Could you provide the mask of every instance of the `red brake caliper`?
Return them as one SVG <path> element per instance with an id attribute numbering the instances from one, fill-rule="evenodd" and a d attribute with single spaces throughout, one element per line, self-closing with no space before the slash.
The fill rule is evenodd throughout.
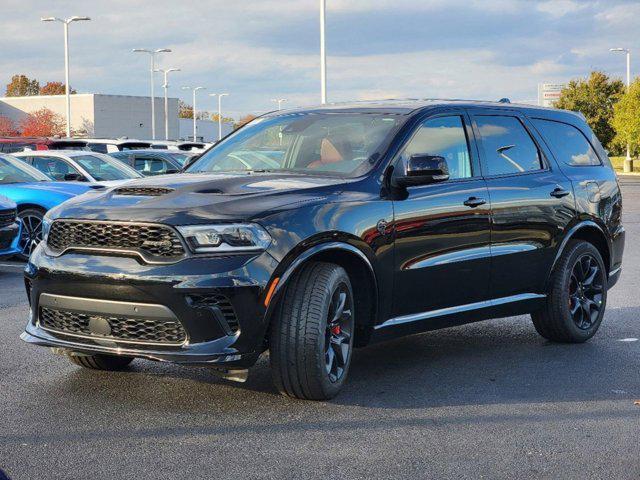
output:
<path id="1" fill-rule="evenodd" d="M 333 325 L 330 330 L 333 335 L 338 335 L 341 333 L 341 329 L 340 325 Z"/>

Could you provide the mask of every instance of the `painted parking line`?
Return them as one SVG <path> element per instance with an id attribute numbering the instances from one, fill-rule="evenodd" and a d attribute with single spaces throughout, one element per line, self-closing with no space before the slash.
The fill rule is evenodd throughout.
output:
<path id="1" fill-rule="evenodd" d="M 623 342 L 634 342 L 638 341 L 638 338 L 630 337 L 628 338 L 619 339 L 618 341 Z"/>

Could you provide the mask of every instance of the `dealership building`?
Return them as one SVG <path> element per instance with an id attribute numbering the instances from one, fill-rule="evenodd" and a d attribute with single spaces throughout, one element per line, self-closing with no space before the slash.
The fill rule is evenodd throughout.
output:
<path id="1" fill-rule="evenodd" d="M 130 138 L 151 139 L 151 104 L 150 97 L 118 95 L 92 94 L 71 94 L 71 129 L 78 136 L 100 138 L 116 138 L 125 136 Z M 0 97 L 0 115 L 8 117 L 17 125 L 30 113 L 46 108 L 65 118 L 65 95 L 60 95 L 47 96 Z M 168 116 L 169 138 L 174 140 L 193 136 L 192 119 L 178 119 L 178 98 L 168 98 Z M 164 108 L 164 98 L 158 96 L 155 101 L 156 139 L 165 139 Z M 198 122 L 197 136 L 204 141 L 212 141 L 217 139 L 217 122 L 207 120 Z M 223 123 L 223 135 L 229 132 L 231 126 Z"/>

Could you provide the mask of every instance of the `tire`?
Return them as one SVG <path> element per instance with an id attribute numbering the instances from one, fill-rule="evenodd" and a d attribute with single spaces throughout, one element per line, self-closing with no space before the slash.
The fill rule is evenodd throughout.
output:
<path id="1" fill-rule="evenodd" d="M 544 309 L 531 314 L 534 326 L 541 336 L 551 341 L 569 343 L 582 343 L 591 338 L 597 331 L 602 321 L 606 306 L 607 292 L 607 272 L 601 256 L 596 247 L 590 243 L 579 240 L 571 240 L 566 246 L 550 279 L 550 288 Z"/>
<path id="2" fill-rule="evenodd" d="M 349 277 L 342 267 L 329 263 L 314 262 L 303 266 L 291 279 L 277 307 L 269 337 L 270 359 L 273 380 L 278 390 L 284 395 L 300 399 L 317 400 L 327 400 L 337 395 L 346 380 L 351 360 L 355 315 L 352 289 Z"/>
<path id="3" fill-rule="evenodd" d="M 82 356 L 69 356 L 70 361 L 74 364 L 88 369 L 97 370 L 114 371 L 121 370 L 128 366 L 133 361 L 133 357 L 124 357 L 99 354 L 94 355 Z"/>
<path id="4" fill-rule="evenodd" d="M 18 212 L 17 218 L 19 219 L 21 226 L 20 238 L 18 244 L 21 252 L 15 255 L 22 260 L 28 260 L 31 252 L 42 239 L 42 221 L 46 212 L 44 210 L 37 208 L 28 208 Z"/>

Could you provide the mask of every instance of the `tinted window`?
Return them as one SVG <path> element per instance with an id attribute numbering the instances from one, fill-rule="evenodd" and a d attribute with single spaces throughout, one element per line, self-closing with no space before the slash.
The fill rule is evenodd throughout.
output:
<path id="1" fill-rule="evenodd" d="M 64 180 L 66 174 L 77 174 L 82 176 L 79 171 L 62 159 L 50 157 L 41 157 L 36 156 L 32 157 L 32 166 L 48 176 L 56 180 Z"/>
<path id="2" fill-rule="evenodd" d="M 533 123 L 549 143 L 555 155 L 565 164 L 575 166 L 579 166 L 600 165 L 601 163 L 596 153 L 587 139 L 578 129 L 570 125 L 558 122 L 538 119 L 534 119 Z"/>
<path id="3" fill-rule="evenodd" d="M 472 177 L 468 144 L 463 122 L 460 116 L 431 118 L 423 123 L 406 146 L 401 156 L 402 160 L 406 166 L 408 159 L 415 154 L 438 156 L 444 157 L 447 162 L 451 179 Z"/>
<path id="4" fill-rule="evenodd" d="M 94 143 L 88 143 L 87 146 L 89 150 L 101 153 L 107 153 L 108 149 L 106 144 Z"/>
<path id="5" fill-rule="evenodd" d="M 507 116 L 476 116 L 475 120 L 480 132 L 482 146 L 486 157 L 487 175 L 495 175 L 521 173 L 530 171 L 541 170 L 542 164 L 537 147 L 519 119 Z"/>
<path id="6" fill-rule="evenodd" d="M 162 159 L 143 157 L 135 157 L 135 162 L 134 167 L 137 171 L 146 176 L 156 175 L 163 174 L 169 169 L 176 169 L 170 165 Z"/>

